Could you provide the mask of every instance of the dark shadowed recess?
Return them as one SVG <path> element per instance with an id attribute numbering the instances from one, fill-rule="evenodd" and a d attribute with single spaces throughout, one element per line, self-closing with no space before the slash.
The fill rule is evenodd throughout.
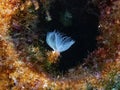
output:
<path id="1" fill-rule="evenodd" d="M 74 67 L 79 64 L 81 64 L 85 61 L 83 59 L 87 57 L 89 54 L 91 52 L 97 48 L 96 36 L 99 34 L 98 29 L 99 19 L 99 15 L 100 15 L 98 7 L 90 0 L 57 0 L 51 5 L 50 10 L 50 14 L 52 18 L 52 20 L 48 22 L 45 23 L 45 28 L 46 26 L 47 31 L 52 31 L 56 29 L 57 30 L 69 36 L 76 41 L 74 45 L 69 49 L 66 51 L 62 53 L 61 52 L 61 57 L 59 63 L 59 67 L 58 67 L 60 71 L 65 71 L 69 69 Z"/>

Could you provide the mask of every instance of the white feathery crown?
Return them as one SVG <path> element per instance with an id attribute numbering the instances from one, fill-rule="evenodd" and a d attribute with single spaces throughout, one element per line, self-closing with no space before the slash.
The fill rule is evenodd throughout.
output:
<path id="1" fill-rule="evenodd" d="M 54 32 L 48 32 L 46 37 L 46 41 L 49 46 L 56 52 L 59 52 L 60 53 L 65 51 L 69 49 L 75 42 L 75 41 L 70 38 L 71 37 L 65 36 L 63 34 L 56 31 L 52 31 Z"/>

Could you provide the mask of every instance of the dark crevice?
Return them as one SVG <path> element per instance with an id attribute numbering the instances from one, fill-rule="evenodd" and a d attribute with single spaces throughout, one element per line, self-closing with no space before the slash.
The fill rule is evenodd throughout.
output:
<path id="1" fill-rule="evenodd" d="M 99 9 L 91 0 L 56 0 L 50 5 L 49 10 L 49 12 L 52 19 L 51 21 L 47 21 L 45 18 L 46 16 L 45 10 L 42 6 L 42 4 L 40 4 L 41 8 L 37 11 L 35 12 L 37 13 L 39 17 L 37 21 L 37 25 L 35 22 L 36 27 L 30 31 L 30 30 L 20 31 L 21 30 L 22 30 L 22 26 L 16 27 L 15 25 L 15 27 L 20 30 L 16 30 L 17 32 L 14 31 L 14 33 L 20 33 L 17 31 L 19 31 L 22 33 L 20 34 L 21 36 L 22 34 L 26 41 L 30 41 L 28 43 L 29 45 L 33 44 L 35 45 L 39 45 L 38 42 L 40 43 L 41 42 L 37 39 L 40 38 L 40 40 L 44 41 L 41 45 L 44 47 L 49 49 L 50 47 L 45 43 L 44 43 L 46 38 L 46 33 L 50 31 L 58 30 L 59 32 L 63 33 L 68 36 L 69 36 L 74 40 L 76 41 L 74 45 L 69 49 L 61 54 L 60 60 L 59 61 L 55 67 L 57 67 L 58 70 L 62 72 L 66 71 L 71 68 L 75 67 L 76 65 L 81 64 L 84 62 L 84 58 L 86 58 L 89 54 L 91 52 L 97 48 L 97 43 L 96 38 L 99 34 L 98 26 L 99 24 L 99 18 L 100 14 Z M 25 43 L 27 42 L 21 40 L 20 41 L 20 42 Z M 24 46 L 24 44 L 20 45 L 23 46 Z M 30 39 L 27 39 L 28 38 Z"/>
<path id="2" fill-rule="evenodd" d="M 97 43 L 96 38 L 99 34 L 98 29 L 99 21 L 99 17 L 100 13 L 98 7 L 94 3 L 89 0 L 74 0 L 76 1 L 70 0 L 56 0 L 52 5 L 50 9 L 50 14 L 52 18 L 52 21 L 48 22 L 45 24 L 47 31 L 52 31 L 56 29 L 57 30 L 61 32 L 66 34 L 66 35 L 71 37 L 72 38 L 76 41 L 74 45 L 69 49 L 66 51 L 62 53 L 61 52 L 61 57 L 59 63 L 58 62 L 59 66 L 58 69 L 61 71 L 65 71 L 75 66 L 84 62 L 83 59 L 84 58 L 86 58 L 89 54 L 91 52 L 97 48 Z M 65 21 L 64 15 L 66 12 L 70 14 L 71 16 L 71 18 L 69 18 Z M 67 23 L 69 24 L 65 24 L 65 22 Z M 62 18 L 63 20 L 60 19 Z"/>

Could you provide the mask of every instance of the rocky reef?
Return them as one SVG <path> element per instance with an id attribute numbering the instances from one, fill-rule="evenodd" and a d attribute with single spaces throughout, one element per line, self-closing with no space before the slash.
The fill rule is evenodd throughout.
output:
<path id="1" fill-rule="evenodd" d="M 75 0 L 77 1 L 69 0 L 0 0 L 0 90 L 61 90 L 119 90 L 120 88 L 120 28 L 120 0 Z M 75 44 L 71 48 L 66 51 L 62 53 L 57 57 L 48 46 L 46 42 L 46 37 L 47 33 L 52 31 L 57 28 L 60 32 L 65 33 L 65 35 L 69 36 L 75 40 Z"/>

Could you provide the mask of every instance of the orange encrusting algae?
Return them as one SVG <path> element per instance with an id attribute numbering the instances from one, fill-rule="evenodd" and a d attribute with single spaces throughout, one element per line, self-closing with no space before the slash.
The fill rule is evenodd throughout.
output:
<path id="1" fill-rule="evenodd" d="M 9 37 L 8 32 L 10 31 L 8 31 L 10 27 L 10 23 L 12 15 L 14 15 L 19 5 L 19 1 L 17 0 L 18 1 L 14 0 L 0 0 L 0 90 L 8 90 L 11 83 L 9 77 L 9 75 L 15 68 L 13 64 L 16 59 L 17 61 L 17 56 L 16 52 L 13 47 L 13 44 L 7 40 L 7 37 Z"/>
<path id="2" fill-rule="evenodd" d="M 46 80 L 44 80 L 46 75 L 43 73 L 42 72 L 39 74 L 34 73 L 34 72 L 21 61 L 19 61 L 18 54 L 17 54 L 13 44 L 8 38 L 9 37 L 10 39 L 8 32 L 9 32 L 10 24 L 12 17 L 13 16 L 16 14 L 18 9 L 19 9 L 21 2 L 20 0 L 0 0 L 0 90 L 7 90 L 11 88 L 13 89 L 11 90 L 20 90 L 24 88 L 25 87 L 21 85 L 23 85 L 27 82 L 28 83 L 32 86 L 29 87 L 35 87 L 35 81 L 37 84 L 37 80 L 39 84 L 39 80 L 40 78 L 40 82 L 44 82 Z M 16 86 L 13 85 L 15 84 Z"/>
<path id="3" fill-rule="evenodd" d="M 9 28 L 10 22 L 12 15 L 14 15 L 16 13 L 17 7 L 18 9 L 20 2 L 19 4 L 19 0 L 0 0 L 0 35 L 1 35 L 3 36 L 7 34 Z"/>
<path id="4" fill-rule="evenodd" d="M 58 60 L 60 56 L 60 53 L 59 52 L 51 51 L 53 52 L 48 52 L 47 55 L 48 58 L 47 58 L 50 63 L 56 63 Z"/>

